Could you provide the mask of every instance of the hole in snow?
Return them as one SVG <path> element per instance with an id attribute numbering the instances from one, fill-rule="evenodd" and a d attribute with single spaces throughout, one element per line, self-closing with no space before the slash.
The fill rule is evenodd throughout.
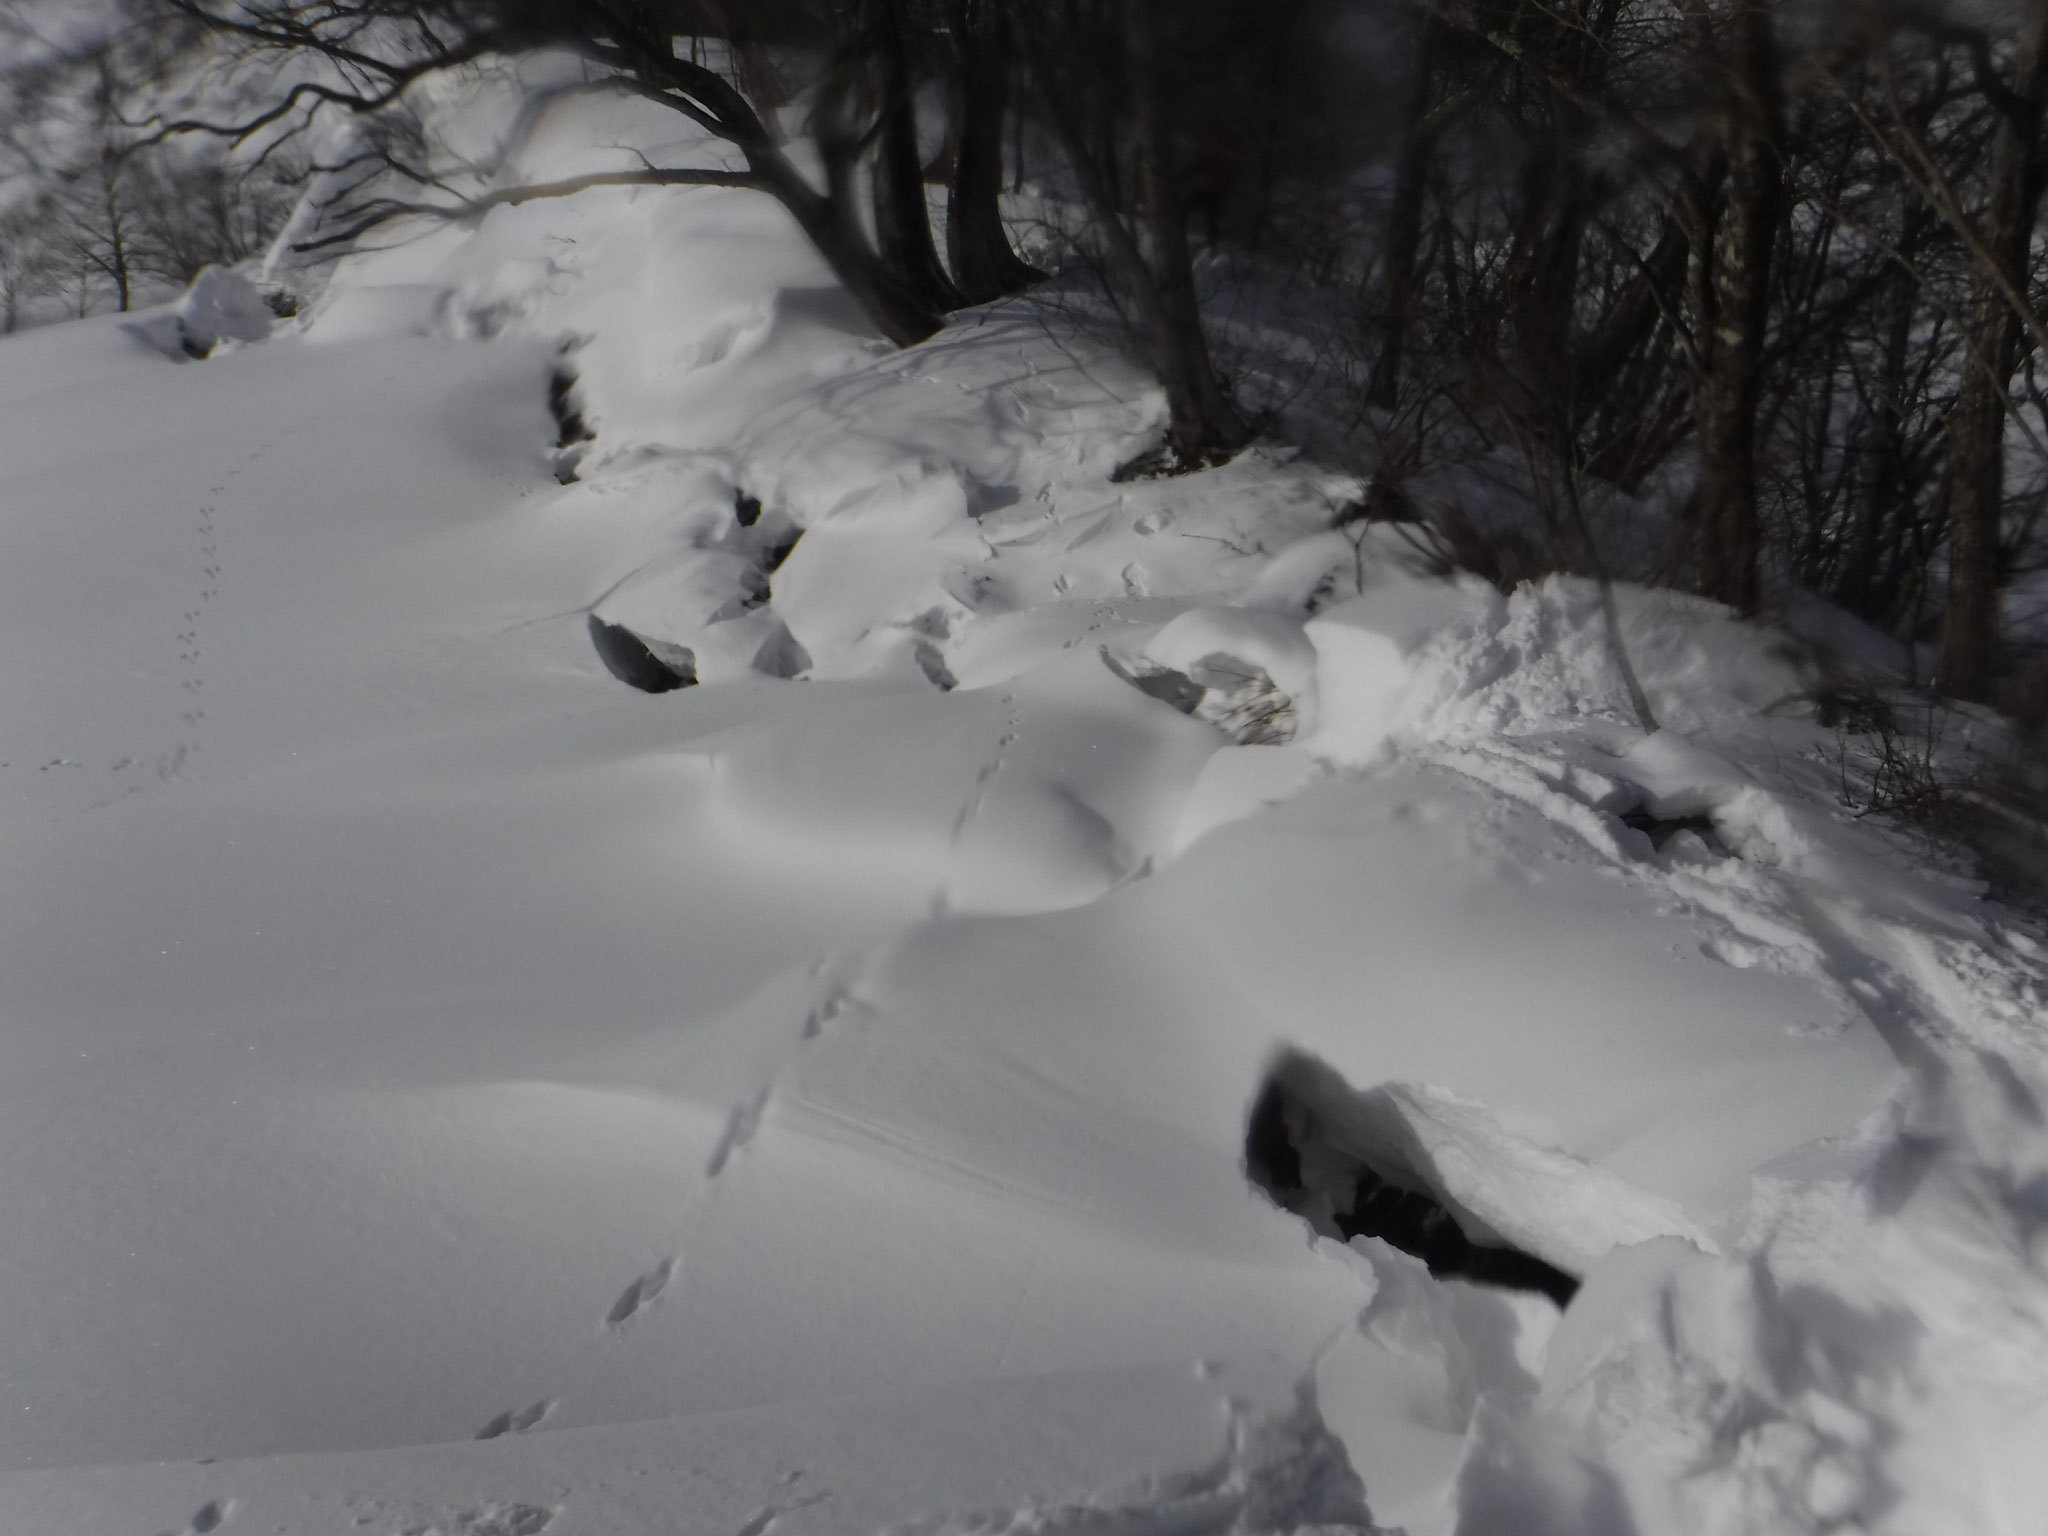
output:
<path id="1" fill-rule="evenodd" d="M 673 1278 L 676 1266 L 674 1258 L 665 1258 L 648 1271 L 631 1282 L 614 1303 L 605 1320 L 607 1329 L 618 1329 L 653 1303 L 667 1288 Z"/>
<path id="2" fill-rule="evenodd" d="M 554 1399 L 545 1399 L 523 1409 L 501 1413 L 493 1418 L 474 1436 L 478 1440 L 489 1440 L 512 1434 L 523 1434 L 534 1428 L 552 1412 L 556 1404 Z"/>
<path id="3" fill-rule="evenodd" d="M 760 499 L 741 491 L 736 491 L 734 504 L 735 516 L 738 523 L 743 529 L 755 526 L 761 515 L 764 506 Z"/>
<path id="4" fill-rule="evenodd" d="M 1656 816 L 1645 809 L 1640 808 L 1623 813 L 1619 818 L 1624 826 L 1648 835 L 1654 849 L 1662 851 L 1671 840 L 1681 834 L 1690 834 L 1698 838 L 1710 852 L 1724 856 L 1727 851 L 1717 836 L 1711 819 L 1703 815 L 1663 818 Z"/>
<path id="5" fill-rule="evenodd" d="M 548 401 L 550 412 L 557 425 L 556 448 L 567 449 L 593 439 L 595 435 L 575 401 L 576 375 L 565 366 L 558 365 L 550 374 L 548 386 Z"/>
<path id="6" fill-rule="evenodd" d="M 771 574 L 779 570 L 796 547 L 803 533 L 799 528 L 788 533 L 786 537 L 776 539 L 763 549 L 761 557 L 763 570 Z"/>
<path id="7" fill-rule="evenodd" d="M 659 642 L 650 643 L 624 626 L 608 623 L 593 613 L 588 618 L 589 635 L 600 659 L 613 676 L 635 688 L 650 693 L 665 693 L 697 683 L 694 655 L 686 648 Z"/>
<path id="8" fill-rule="evenodd" d="M 941 691 L 951 691 L 959 685 L 946 663 L 943 654 L 935 644 L 928 640 L 918 640 L 913 647 L 913 658 L 930 682 Z"/>
<path id="9" fill-rule="evenodd" d="M 1204 698 L 1205 688 L 1184 673 L 1170 668 L 1157 667 L 1145 668 L 1126 666 L 1105 648 L 1100 653 L 1105 663 L 1113 673 L 1140 691 L 1186 714 L 1193 714 Z"/>
<path id="10" fill-rule="evenodd" d="M 1021 499 L 1021 489 L 1013 484 L 993 484 L 970 479 L 967 484 L 967 504 L 969 516 L 978 519 L 991 513 L 1017 505 Z"/>
<path id="11" fill-rule="evenodd" d="M 1578 1279 L 1527 1253 L 1470 1236 L 1454 1210 L 1409 1163 L 1401 1150 L 1410 1133 L 1385 1092 L 1355 1090 L 1328 1066 L 1299 1052 L 1288 1052 L 1276 1063 L 1253 1105 L 1246 1127 L 1245 1166 L 1250 1182 L 1323 1235 L 1345 1241 L 1354 1236 L 1377 1237 L 1424 1262 L 1433 1276 L 1538 1292 L 1565 1306 L 1578 1289 Z"/>

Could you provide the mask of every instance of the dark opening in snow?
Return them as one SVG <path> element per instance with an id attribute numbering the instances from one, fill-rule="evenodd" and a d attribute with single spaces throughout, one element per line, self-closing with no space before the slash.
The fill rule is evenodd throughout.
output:
<path id="1" fill-rule="evenodd" d="M 763 548 L 761 558 L 763 569 L 770 574 L 777 572 L 789 557 L 802 537 L 802 529 L 796 529 L 774 539 Z"/>
<path id="2" fill-rule="evenodd" d="M 1140 691 L 1184 713 L 1192 714 L 1202 701 L 1207 689 L 1184 673 L 1173 669 L 1155 667 L 1139 670 L 1122 663 L 1105 647 L 1100 653 L 1105 663 L 1114 674 Z"/>
<path id="3" fill-rule="evenodd" d="M 694 655 L 681 647 L 663 646 L 666 655 L 657 653 L 645 640 L 623 626 L 608 623 L 593 613 L 588 618 L 588 629 L 599 658 L 614 676 L 636 689 L 651 693 L 665 693 L 697 683 Z"/>
<path id="4" fill-rule="evenodd" d="M 550 374 L 548 389 L 549 410 L 557 425 L 557 438 L 555 446 L 559 449 L 567 449 L 594 438 L 594 434 L 573 398 L 577 377 L 566 365 L 558 365 Z"/>
<path id="5" fill-rule="evenodd" d="M 736 491 L 734 504 L 736 519 L 740 527 L 747 528 L 755 526 L 761 515 L 764 506 L 760 499 L 742 491 Z"/>
<path id="6" fill-rule="evenodd" d="M 1433 1276 L 1542 1293 L 1563 1307 L 1577 1291 L 1579 1280 L 1548 1263 L 1512 1247 L 1473 1240 L 1447 1205 L 1389 1150 L 1375 1158 L 1363 1143 L 1376 1142 L 1391 1148 L 1400 1133 L 1390 1127 L 1384 1138 L 1374 1133 L 1373 1124 L 1388 1117 L 1370 1095 L 1353 1090 L 1332 1069 L 1299 1053 L 1290 1053 L 1275 1065 L 1251 1110 L 1246 1129 L 1245 1166 L 1250 1182 L 1323 1235 L 1345 1240 L 1355 1236 L 1376 1237 L 1423 1261 Z"/>
<path id="7" fill-rule="evenodd" d="M 1681 833 L 1690 833 L 1700 838 L 1711 852 L 1722 853 L 1726 851 L 1716 834 L 1711 818 L 1703 815 L 1664 818 L 1656 816 L 1644 809 L 1639 808 L 1623 813 L 1619 818 L 1626 827 L 1646 833 L 1655 849 L 1662 850 L 1671 839 Z"/>

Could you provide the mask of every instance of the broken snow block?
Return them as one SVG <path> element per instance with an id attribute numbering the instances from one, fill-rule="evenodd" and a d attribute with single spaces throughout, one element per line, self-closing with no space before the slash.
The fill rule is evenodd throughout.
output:
<path id="1" fill-rule="evenodd" d="M 639 690 L 651 693 L 663 693 L 696 684 L 695 656 L 685 648 L 660 642 L 649 642 L 625 627 L 609 623 L 592 613 L 587 620 L 591 641 L 605 667 L 618 679 Z"/>

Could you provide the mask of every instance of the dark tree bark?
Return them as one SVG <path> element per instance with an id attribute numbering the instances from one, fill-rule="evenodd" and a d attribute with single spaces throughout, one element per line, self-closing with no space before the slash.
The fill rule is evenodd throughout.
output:
<path id="1" fill-rule="evenodd" d="M 1905 409 L 1919 281 L 1909 267 L 1893 273 L 1887 285 L 1888 320 L 1882 364 L 1865 434 L 1861 503 L 1836 590 L 1837 599 L 1851 611 L 1881 624 L 1892 617 L 1898 597 L 1879 574 L 1886 555 L 1897 548 L 1903 523 L 1910 510 Z M 1910 222 L 1907 235 L 1900 241 L 1901 251 L 1912 252 L 1918 244 Z"/>
<path id="2" fill-rule="evenodd" d="M 938 314 L 960 307 L 965 302 L 939 260 L 933 240 L 917 133 L 915 84 L 901 0 L 870 0 L 871 52 L 878 90 L 878 143 L 872 183 L 873 204 L 879 254 L 885 266 L 920 304 Z"/>
<path id="3" fill-rule="evenodd" d="M 1003 185 L 1002 140 L 1010 93 L 1010 65 L 1005 49 L 1000 0 L 954 0 L 950 19 L 958 57 L 956 134 L 946 222 L 946 241 L 954 282 L 968 303 L 984 303 L 1025 290 L 1045 275 L 1015 255 L 1003 225 L 999 200 Z"/>
<path id="4" fill-rule="evenodd" d="M 1990 691 L 1997 654 L 1999 611 L 1999 545 L 2004 498 L 2004 442 L 2010 380 L 2023 358 L 2027 334 L 2008 294 L 2024 291 L 2043 178 L 2043 102 L 2048 93 L 2048 0 L 2029 0 L 2020 29 L 1992 149 L 1989 200 L 1978 220 L 1979 245 L 1961 393 L 1949 422 L 1949 582 L 1941 635 L 1940 687 L 1955 696 L 1983 700 Z"/>
<path id="5" fill-rule="evenodd" d="M 790 93 L 759 30 L 753 10 L 742 0 L 736 5 L 727 0 L 699 0 L 704 19 L 711 29 L 725 37 L 732 49 L 741 90 L 771 131 L 775 131 L 774 114 L 790 102 Z"/>
<path id="6" fill-rule="evenodd" d="M 329 214 L 340 230 L 311 243 L 315 246 L 343 243 L 389 219 L 410 216 L 464 217 L 494 205 L 574 193 L 597 185 L 708 185 L 754 188 L 778 199 L 882 334 L 901 346 L 915 345 L 940 329 L 942 306 L 872 242 L 861 216 L 854 172 L 871 138 L 887 138 L 874 124 L 821 126 L 818 144 L 826 162 L 828 190 L 819 193 L 782 150 L 776 134 L 744 94 L 716 71 L 674 52 L 676 27 L 722 25 L 726 8 L 617 0 L 439 0 L 402 8 L 415 26 L 380 34 L 375 24 L 399 10 L 382 0 L 339 0 L 313 8 L 288 0 L 246 0 L 231 12 L 193 0 L 151 0 L 160 11 L 241 49 L 244 59 L 321 52 L 345 65 L 349 86 L 284 84 L 270 103 L 236 120 L 180 119 L 157 125 L 158 138 L 203 132 L 242 143 L 254 134 L 302 131 L 322 106 L 375 118 L 422 78 L 493 55 L 553 46 L 572 50 L 608 73 L 605 84 L 676 110 L 739 152 L 744 170 L 663 168 L 581 177 L 540 187 L 515 188 L 473 197 L 419 201 L 373 194 Z M 800 7 L 749 2 L 747 44 L 764 44 L 779 36 L 808 36 Z M 419 187 L 433 183 L 394 157 L 385 161 Z M 930 251 L 929 224 L 913 168 L 924 247 Z M 888 221 L 892 240 L 906 226 Z M 915 161 L 914 118 L 908 142 Z"/>
<path id="7" fill-rule="evenodd" d="M 1122 0 L 1130 97 L 1136 125 L 1143 226 L 1149 247 L 1153 300 L 1148 306 L 1155 362 L 1172 411 L 1168 446 L 1181 467 L 1194 467 L 1227 456 L 1248 442 L 1251 432 L 1223 392 L 1209 352 L 1203 326 L 1184 209 L 1172 163 L 1162 79 L 1163 66 L 1151 0 Z"/>
<path id="8" fill-rule="evenodd" d="M 107 249 L 102 265 L 115 286 L 119 311 L 125 313 L 131 308 L 132 281 L 126 213 L 120 190 L 120 161 L 111 151 L 102 154 L 100 169 Z"/>
<path id="9" fill-rule="evenodd" d="M 1425 191 L 1440 129 L 1432 122 L 1435 68 L 1442 25 L 1434 15 L 1426 13 L 1420 18 L 1415 53 L 1415 84 L 1386 227 L 1378 346 L 1366 393 L 1367 403 L 1389 411 L 1398 403 L 1406 340 L 1417 306 L 1417 263 L 1421 247 Z"/>
<path id="10" fill-rule="evenodd" d="M 1137 324 L 1168 401 L 1170 419 L 1164 469 L 1191 470 L 1224 460 L 1250 440 L 1250 430 L 1232 405 L 1217 378 L 1204 334 L 1184 213 L 1176 192 L 1159 71 L 1161 64 L 1150 0 L 1120 0 L 1122 74 L 1113 81 L 1105 79 L 1105 58 L 1090 57 L 1076 93 L 1047 56 L 1043 37 L 1024 24 L 1015 33 L 1028 56 L 1042 108 L 1060 138 L 1104 245 L 1111 268 L 1137 311 Z M 1136 131 L 1140 204 L 1135 213 L 1124 202 L 1114 172 L 1114 154 L 1102 150 L 1100 124 L 1083 120 L 1073 98 L 1080 94 L 1084 110 L 1100 101 L 1111 84 L 1121 84 Z"/>
<path id="11" fill-rule="evenodd" d="M 1772 22 L 1763 0 L 1734 0 L 1718 17 L 1699 6 L 1702 34 L 1714 43 L 1725 88 L 1723 143 L 1726 166 L 1725 195 L 1717 208 L 1704 209 L 1695 252 L 1696 345 L 1700 353 L 1695 391 L 1695 424 L 1701 466 L 1694 513 L 1695 557 L 1702 594 L 1749 613 L 1759 605 L 1762 534 L 1758 507 L 1757 414 L 1762 391 L 1772 258 L 1783 210 L 1783 143 L 1780 70 Z"/>

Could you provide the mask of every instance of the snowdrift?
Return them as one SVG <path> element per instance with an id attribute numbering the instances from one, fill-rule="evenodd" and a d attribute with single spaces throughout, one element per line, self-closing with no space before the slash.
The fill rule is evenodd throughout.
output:
<path id="1" fill-rule="evenodd" d="M 1815 678 L 1783 637 L 1671 594 L 1621 592 L 1623 630 L 1666 731 L 1636 730 L 1590 588 L 1561 578 L 1507 595 L 1433 570 L 1387 530 L 1332 526 L 1356 484 L 1270 445 L 1196 477 L 1112 484 L 1164 419 L 1156 389 L 1047 306 L 973 311 L 907 354 L 873 338 L 772 202 L 737 191 L 607 191 L 511 208 L 342 262 L 315 303 L 258 344 L 220 294 L 186 302 L 242 342 L 180 369 L 113 323 L 59 327 L 0 343 L 11 480 L 0 591 L 5 887 L 0 1215 L 11 1235 L 0 1303 L 0 1511 L 9 1527 L 537 1532 L 1403 1529 L 1421 1532 L 2034 1530 L 2048 1510 L 2031 1445 L 2048 1428 L 2040 934 L 1836 804 L 1836 736 L 1796 706 Z M 1306 1059 L 1326 1076 L 1299 1157 L 1344 1155 L 1460 1224 L 1581 1282 L 1571 1301 L 1440 1277 L 1378 1237 L 1336 1241 L 1247 1179 L 1247 1119 L 1274 1071 Z M 671 118 L 564 96 L 533 119 L 506 176 L 559 177 L 631 151 L 684 155 Z M 629 689 L 592 634 L 629 635 L 676 686 Z M 472 135 L 513 119 L 503 82 L 447 110 Z"/>

